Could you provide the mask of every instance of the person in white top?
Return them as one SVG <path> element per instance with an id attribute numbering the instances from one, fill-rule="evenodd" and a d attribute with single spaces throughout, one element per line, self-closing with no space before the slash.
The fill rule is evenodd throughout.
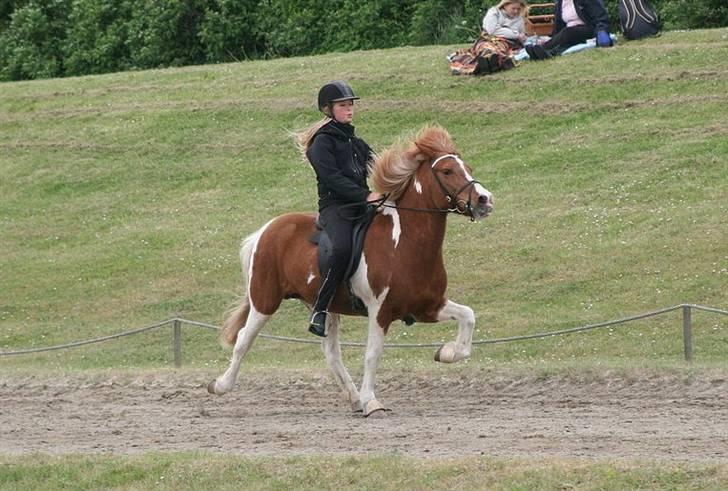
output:
<path id="1" fill-rule="evenodd" d="M 483 20 L 483 31 L 492 36 L 497 36 L 505 38 L 514 43 L 521 45 L 526 41 L 527 37 L 525 30 L 525 26 L 524 17 L 527 11 L 527 5 L 525 0 L 501 0 L 499 4 L 490 8 L 487 12 Z"/>

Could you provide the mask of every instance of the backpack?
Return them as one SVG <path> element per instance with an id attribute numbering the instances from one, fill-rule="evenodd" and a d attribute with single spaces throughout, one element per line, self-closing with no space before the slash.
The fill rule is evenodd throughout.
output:
<path id="1" fill-rule="evenodd" d="M 661 23 L 655 10 L 648 0 L 619 0 L 618 9 L 621 29 L 626 39 L 631 40 L 636 40 L 648 36 L 652 36 L 658 34 L 661 28 Z"/>

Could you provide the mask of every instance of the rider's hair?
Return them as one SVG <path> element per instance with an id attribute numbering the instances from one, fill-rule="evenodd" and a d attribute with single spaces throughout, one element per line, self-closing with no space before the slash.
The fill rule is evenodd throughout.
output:
<path id="1" fill-rule="evenodd" d="M 301 152 L 305 161 L 308 162 L 305 155 L 307 150 L 309 149 L 318 130 L 326 124 L 331 121 L 331 117 L 325 116 L 325 117 L 305 129 L 297 131 L 292 134 L 297 147 Z"/>

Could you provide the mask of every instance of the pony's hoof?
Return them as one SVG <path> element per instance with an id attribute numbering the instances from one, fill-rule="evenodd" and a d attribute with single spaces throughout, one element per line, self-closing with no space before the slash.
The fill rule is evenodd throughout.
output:
<path id="1" fill-rule="evenodd" d="M 363 410 L 363 415 L 368 418 L 370 417 L 375 418 L 384 418 L 386 409 L 376 399 L 372 399 L 365 404 Z"/>
<path id="2" fill-rule="evenodd" d="M 453 363 L 456 359 L 456 355 L 455 350 L 450 343 L 446 343 L 438 349 L 435 355 L 434 360 L 438 362 L 445 363 Z"/>
<path id="3" fill-rule="evenodd" d="M 216 380 L 212 380 L 207 386 L 207 390 L 209 394 L 217 395 L 215 391 L 215 388 Z"/>
<path id="4" fill-rule="evenodd" d="M 362 407 L 358 393 L 354 394 L 348 392 L 348 391 L 344 391 L 341 393 L 344 401 L 348 402 L 353 412 L 362 412 Z"/>

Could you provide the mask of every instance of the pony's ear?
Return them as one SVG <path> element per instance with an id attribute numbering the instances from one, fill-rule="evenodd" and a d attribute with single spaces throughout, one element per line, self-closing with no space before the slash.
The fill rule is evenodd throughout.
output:
<path id="1" fill-rule="evenodd" d="M 428 155 L 430 158 L 430 149 L 426 146 L 422 145 L 418 142 L 414 142 L 413 149 L 411 150 L 412 154 L 412 158 L 417 160 L 421 163 L 428 159 Z"/>
<path id="2" fill-rule="evenodd" d="M 445 129 L 436 125 L 424 127 L 417 136 L 414 142 L 415 146 L 428 158 L 434 158 L 440 154 L 447 153 L 455 153 L 455 147 L 451 137 Z"/>
<path id="3" fill-rule="evenodd" d="M 428 157 L 416 143 L 403 153 L 403 159 L 412 162 L 417 162 L 417 166 L 428 160 Z"/>

